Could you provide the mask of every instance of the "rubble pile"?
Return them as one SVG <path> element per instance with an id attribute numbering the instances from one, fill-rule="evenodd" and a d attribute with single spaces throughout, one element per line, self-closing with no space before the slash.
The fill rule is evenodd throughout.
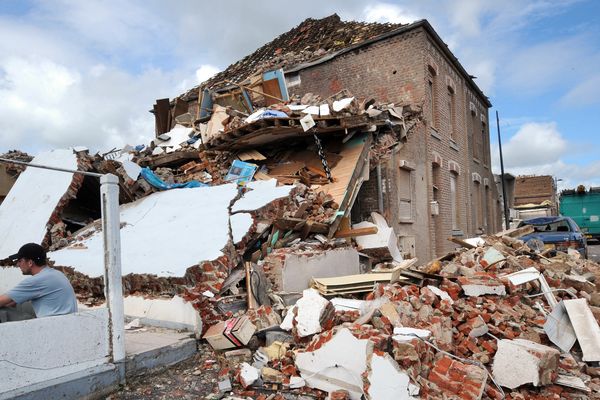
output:
<path id="1" fill-rule="evenodd" d="M 373 164 L 389 156 L 421 121 L 420 109 L 356 98 L 346 91 L 325 100 L 311 94 L 256 109 L 250 116 L 230 106 L 215 104 L 209 120 L 187 121 L 160 135 L 147 146 L 139 146 L 93 155 L 77 150 L 77 169 L 119 176 L 124 265 L 132 269 L 123 276 L 124 295 L 148 299 L 181 297 L 196 309 L 202 321 L 198 332 L 216 349 L 221 367 L 219 392 L 264 399 L 276 393 L 317 398 L 371 399 L 412 398 L 516 399 L 535 398 L 575 399 L 596 398 L 600 388 L 600 308 L 597 284 L 600 274 L 599 264 L 580 258 L 579 253 L 536 253 L 519 239 L 526 229 L 513 230 L 487 237 L 465 240 L 451 239 L 460 246 L 453 252 L 433 261 L 404 260 L 394 232 L 382 216 L 372 212 L 371 220 L 351 224 L 350 212 L 363 178 Z M 50 259 L 67 274 L 82 304 L 97 305 L 103 302 L 102 278 L 85 271 L 101 271 L 91 254 L 100 248 L 98 180 L 76 175 L 48 219 L 47 234 Z"/>
<path id="2" fill-rule="evenodd" d="M 314 289 L 304 289 L 302 296 L 280 301 L 287 305 L 280 321 L 274 308 L 268 307 L 268 321 L 263 317 L 265 308 L 239 310 L 237 314 L 249 316 L 258 328 L 253 338 L 242 344 L 239 350 L 217 349 L 223 370 L 223 379 L 233 384 L 233 392 L 238 396 L 265 398 L 274 391 L 325 398 L 401 398 L 530 399 L 534 398 L 577 399 L 600 398 L 599 341 L 590 347 L 584 341 L 599 334 L 600 308 L 584 299 L 597 299 L 596 280 L 600 271 L 600 265 L 571 253 L 548 258 L 535 253 L 518 239 L 506 235 L 485 237 L 476 246 L 470 245 L 431 263 L 399 271 L 407 280 L 394 283 L 376 283 L 372 291 L 361 296 L 323 297 Z M 585 333 L 574 334 L 574 338 L 580 345 L 561 351 L 554 336 L 553 311 L 564 304 L 570 307 L 581 300 L 582 309 L 590 311 Z M 237 365 L 232 365 L 232 353 L 241 351 L 245 344 L 250 351 Z M 577 329 L 574 315 L 560 323 Z M 544 278 L 548 279 L 549 291 L 544 291 Z M 572 275 L 580 278 L 563 279 Z M 209 301 L 218 302 L 218 296 Z"/>

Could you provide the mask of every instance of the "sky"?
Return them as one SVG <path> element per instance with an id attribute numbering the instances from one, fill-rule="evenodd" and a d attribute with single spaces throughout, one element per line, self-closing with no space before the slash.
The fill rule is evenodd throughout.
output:
<path id="1" fill-rule="evenodd" d="M 600 159 L 596 136 L 600 122 L 600 2 L 592 0 L 505 0 L 501 1 L 467 0 L 376 1 L 354 0 L 305 1 L 301 3 L 233 0 L 213 2 L 190 0 L 161 1 L 157 0 L 56 0 L 50 1 L 0 0 L 0 153 L 16 148 L 34 154 L 43 150 L 83 145 L 95 151 L 106 151 L 129 144 L 147 144 L 154 135 L 154 118 L 149 112 L 156 99 L 177 96 L 310 17 L 321 18 L 336 13 L 344 20 L 405 23 L 427 18 L 493 104 L 489 114 L 493 167 L 495 173 L 500 172 L 495 112 L 499 113 L 505 172 L 516 174 L 555 175 L 560 188 L 573 188 L 579 184 L 600 186 Z"/>

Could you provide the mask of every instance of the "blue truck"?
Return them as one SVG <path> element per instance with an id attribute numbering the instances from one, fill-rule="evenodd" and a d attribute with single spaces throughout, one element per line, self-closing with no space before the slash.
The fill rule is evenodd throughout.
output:
<path id="1" fill-rule="evenodd" d="M 573 219 L 588 239 L 600 240 L 600 187 L 591 187 L 588 191 L 584 186 L 580 185 L 574 190 L 562 190 L 559 201 L 560 203 L 559 209 L 560 215 L 566 216 Z"/>

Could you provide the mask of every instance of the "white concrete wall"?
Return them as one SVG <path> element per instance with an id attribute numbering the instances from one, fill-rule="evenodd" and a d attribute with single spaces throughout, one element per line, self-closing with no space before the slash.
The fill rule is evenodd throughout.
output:
<path id="1" fill-rule="evenodd" d="M 67 315 L 41 318 L 24 321 L 0 323 L 0 392 L 0 396 L 4 392 L 78 371 L 104 363 L 108 360 L 109 350 L 108 323 L 108 310 L 103 308 Z"/>
<path id="2" fill-rule="evenodd" d="M 319 253 L 317 252 L 311 256 L 290 254 L 286 257 L 283 274 L 283 290 L 287 292 L 299 292 L 310 287 L 310 281 L 312 277 L 321 278 L 358 274 L 361 273 L 360 269 L 359 256 L 357 250 L 353 248 L 340 248 Z"/>
<path id="3" fill-rule="evenodd" d="M 198 332 L 202 330 L 201 320 L 198 311 L 194 309 L 191 303 L 184 301 L 180 296 L 175 296 L 171 299 L 147 299 L 137 296 L 126 296 L 124 300 L 125 315 L 129 317 L 140 318 L 142 322 L 147 324 L 182 329 L 186 329 Z"/>
<path id="4" fill-rule="evenodd" d="M 26 278 L 21 272 L 20 268 L 14 267 L 0 267 L 0 294 L 4 294 L 11 289 L 21 281 Z"/>

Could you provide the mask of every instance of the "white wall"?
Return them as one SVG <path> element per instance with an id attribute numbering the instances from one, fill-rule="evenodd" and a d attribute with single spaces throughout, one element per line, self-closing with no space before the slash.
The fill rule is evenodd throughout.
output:
<path id="1" fill-rule="evenodd" d="M 4 294 L 11 289 L 21 281 L 26 278 L 21 272 L 20 268 L 14 267 L 0 267 L 0 294 Z"/>
<path id="2" fill-rule="evenodd" d="M 198 311 L 194 309 L 191 303 L 184 301 L 180 296 L 175 296 L 171 299 L 148 299 L 138 296 L 126 296 L 124 300 L 125 315 L 130 317 L 139 318 L 144 322 L 148 324 L 181 329 L 188 329 L 197 332 L 201 331 L 202 327 L 201 320 Z"/>
<path id="3" fill-rule="evenodd" d="M 108 323 L 108 310 L 103 308 L 67 315 L 41 318 L 24 321 L 0 323 L 0 392 L 0 396 L 4 392 L 78 371 L 106 362 L 109 354 Z"/>

